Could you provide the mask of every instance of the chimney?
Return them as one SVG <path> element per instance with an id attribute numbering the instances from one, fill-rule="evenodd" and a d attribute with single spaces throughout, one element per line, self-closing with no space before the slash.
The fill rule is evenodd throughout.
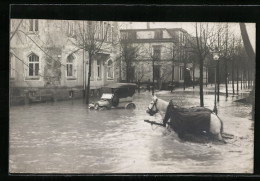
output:
<path id="1" fill-rule="evenodd" d="M 147 22 L 147 29 L 150 29 L 150 22 Z"/>

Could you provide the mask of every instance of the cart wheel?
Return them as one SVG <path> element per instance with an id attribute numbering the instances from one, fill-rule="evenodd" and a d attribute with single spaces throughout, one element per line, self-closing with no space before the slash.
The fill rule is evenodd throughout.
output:
<path id="1" fill-rule="evenodd" d="M 99 110 L 99 104 L 97 102 L 94 106 L 95 111 L 96 110 Z"/>
<path id="2" fill-rule="evenodd" d="M 128 104 L 127 104 L 125 108 L 128 109 L 135 109 L 136 107 L 134 103 L 130 103 Z"/>

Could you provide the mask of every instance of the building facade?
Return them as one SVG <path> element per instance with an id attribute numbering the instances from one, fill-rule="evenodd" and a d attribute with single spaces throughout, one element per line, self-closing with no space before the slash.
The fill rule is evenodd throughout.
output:
<path id="1" fill-rule="evenodd" d="M 95 51 L 93 54 L 90 83 L 91 95 L 100 95 L 101 87 L 107 84 L 118 81 L 118 72 L 114 62 L 119 52 L 118 44 L 115 43 L 119 33 L 118 25 L 116 22 L 98 21 L 50 20 L 26 19 L 23 20 L 12 19 L 10 24 L 10 95 L 12 100 L 17 101 L 35 97 L 36 102 L 47 97 L 56 100 L 61 100 L 71 98 L 81 97 L 87 85 L 87 81 L 89 66 L 89 58 L 88 47 L 94 46 Z M 93 41 L 90 42 L 89 39 L 93 36 Z"/>
<path id="2" fill-rule="evenodd" d="M 154 78 L 157 83 L 159 88 L 161 88 L 162 84 L 168 84 L 172 81 L 178 84 L 184 84 L 184 77 L 188 73 L 192 78 L 194 69 L 194 78 L 197 82 L 199 79 L 199 66 L 193 63 L 192 59 L 193 60 L 195 56 L 190 49 L 188 45 L 190 40 L 189 38 L 190 36 L 187 31 L 181 28 L 168 29 L 164 28 L 150 28 L 147 22 L 147 29 L 120 29 L 121 37 L 122 41 L 127 41 L 134 46 L 138 48 L 138 52 L 132 64 L 132 71 L 131 80 L 138 82 L 147 82 L 152 81 L 153 77 L 153 61 L 154 63 Z M 204 74 L 204 82 L 206 82 L 206 68 Z M 123 78 L 127 77 L 124 74 Z"/>

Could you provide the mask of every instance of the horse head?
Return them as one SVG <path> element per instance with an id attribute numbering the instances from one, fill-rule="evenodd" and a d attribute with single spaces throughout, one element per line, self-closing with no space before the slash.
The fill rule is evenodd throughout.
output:
<path id="1" fill-rule="evenodd" d="M 153 100 L 148 107 L 146 111 L 146 113 L 147 113 L 151 116 L 152 116 L 160 111 L 158 110 L 157 106 L 157 104 L 158 98 L 155 96 L 153 96 Z"/>

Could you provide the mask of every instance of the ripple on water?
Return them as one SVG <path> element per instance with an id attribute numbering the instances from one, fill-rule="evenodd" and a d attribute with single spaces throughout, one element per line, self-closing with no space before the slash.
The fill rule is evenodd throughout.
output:
<path id="1" fill-rule="evenodd" d="M 224 123 L 224 131 L 234 135 L 233 139 L 227 140 L 227 144 L 217 144 L 213 142 L 207 143 L 194 143 L 181 141 L 174 132 L 170 132 L 163 128 L 149 125 L 142 120 L 147 119 L 161 122 L 162 116 L 151 117 L 144 112 L 151 101 L 151 95 L 148 93 L 135 94 L 135 102 L 138 108 L 133 111 L 127 111 L 122 109 L 102 111 L 89 111 L 82 100 L 58 102 L 51 104 L 37 104 L 30 106 L 10 107 L 10 167 L 12 172 L 45 173 L 149 173 L 174 173 L 178 172 L 186 173 L 207 172 L 238 173 L 253 172 L 253 138 L 254 126 L 249 118 L 251 107 L 240 103 L 235 103 L 229 100 L 221 102 L 218 104 L 219 114 Z M 173 99 L 178 103 L 182 104 L 187 107 L 198 105 L 199 103 L 198 95 L 193 93 L 187 94 L 170 94 L 166 92 L 163 94 L 158 94 L 158 97 L 167 100 Z M 205 96 L 205 107 L 213 108 L 214 101 L 214 96 L 209 94 Z M 224 100 L 223 96 L 220 100 Z"/>

